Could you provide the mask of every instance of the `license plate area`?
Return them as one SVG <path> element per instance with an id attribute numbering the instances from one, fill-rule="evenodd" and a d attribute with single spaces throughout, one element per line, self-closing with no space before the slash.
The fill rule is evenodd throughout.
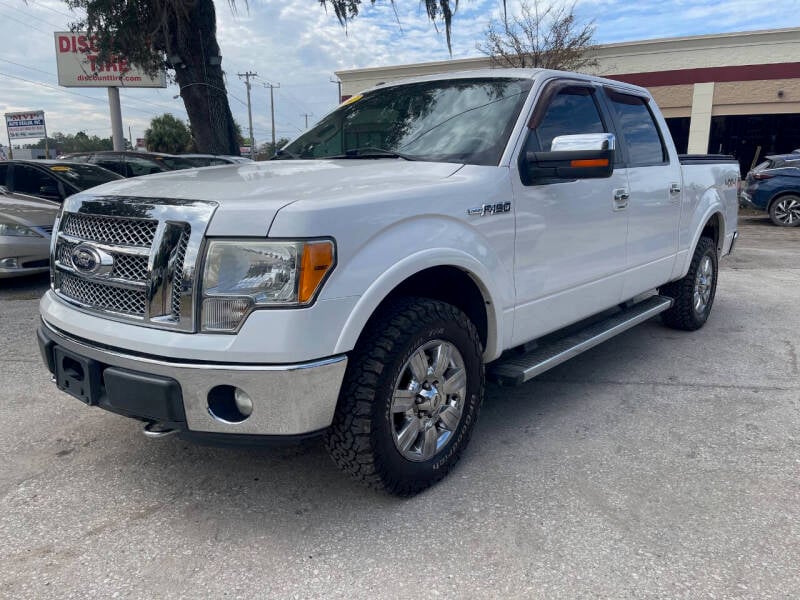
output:
<path id="1" fill-rule="evenodd" d="M 89 405 L 95 405 L 99 402 L 102 385 L 100 364 L 95 361 L 72 353 L 59 346 L 55 346 L 54 351 L 56 384 L 59 389 Z"/>

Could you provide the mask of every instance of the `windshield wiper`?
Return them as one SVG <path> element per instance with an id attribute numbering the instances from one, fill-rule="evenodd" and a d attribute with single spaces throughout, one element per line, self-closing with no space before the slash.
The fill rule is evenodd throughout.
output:
<path id="1" fill-rule="evenodd" d="M 375 147 L 363 147 L 346 150 L 344 154 L 323 157 L 329 159 L 358 159 L 381 158 L 401 158 L 408 161 L 413 161 L 420 160 L 418 157 L 391 150 Z"/>

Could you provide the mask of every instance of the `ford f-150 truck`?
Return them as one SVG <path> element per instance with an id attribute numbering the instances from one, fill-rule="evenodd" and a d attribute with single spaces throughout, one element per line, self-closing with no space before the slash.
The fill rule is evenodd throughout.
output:
<path id="1" fill-rule="evenodd" d="M 266 163 L 195 169 L 111 183 L 67 198 L 56 223 L 51 250 L 53 284 L 41 301 L 40 348 L 58 388 L 85 402 L 141 421 L 148 437 L 178 434 L 198 441 L 248 443 L 321 434 L 336 464 L 365 483 L 399 495 L 414 494 L 445 476 L 462 455 L 479 414 L 486 376 L 507 385 L 519 384 L 626 329 L 659 314 L 666 326 L 693 331 L 704 325 L 713 306 L 720 257 L 732 251 L 737 232 L 738 163 L 726 156 L 678 156 L 663 118 L 647 90 L 611 80 L 556 71 L 508 69 L 458 73 L 380 85 L 346 101 Z"/>

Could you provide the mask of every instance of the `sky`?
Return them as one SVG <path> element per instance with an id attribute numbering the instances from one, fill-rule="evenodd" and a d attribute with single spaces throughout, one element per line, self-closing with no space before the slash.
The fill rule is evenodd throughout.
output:
<path id="1" fill-rule="evenodd" d="M 234 13 L 227 1 L 216 2 L 217 30 L 231 109 L 247 136 L 246 90 L 236 73 L 250 71 L 258 73 L 251 92 L 255 139 L 258 145 L 271 139 L 269 91 L 265 84 L 281 85 L 274 89 L 277 137 L 293 138 L 304 130 L 307 117 L 309 125 L 337 106 L 338 86 L 331 81 L 338 70 L 450 59 L 443 27 L 431 25 L 420 2 L 407 0 L 365 2 L 360 15 L 345 28 L 316 0 L 240 0 Z M 48 133 L 85 131 L 88 135 L 111 136 L 107 91 L 99 88 L 62 88 L 57 85 L 53 31 L 67 31 L 75 16 L 63 1 L 55 0 L 0 0 L 0 113 L 22 110 L 45 110 Z M 743 0 L 577 0 L 575 13 L 582 22 L 595 21 L 595 43 L 603 43 L 800 26 L 800 0 L 765 1 Z M 187 117 L 175 83 L 164 89 L 122 89 L 121 94 L 123 129 L 134 138 L 142 137 L 152 117 L 168 112 L 186 121 Z M 502 14 L 501 0 L 460 0 L 452 25 L 453 59 L 481 56 L 476 49 L 490 20 Z M 508 0 L 508 10 L 514 12 L 517 2 Z"/>

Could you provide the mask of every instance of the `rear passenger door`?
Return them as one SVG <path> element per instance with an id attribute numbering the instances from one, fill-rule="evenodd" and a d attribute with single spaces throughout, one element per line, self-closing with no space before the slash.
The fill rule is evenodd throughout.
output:
<path id="1" fill-rule="evenodd" d="M 671 144 L 666 143 L 648 97 L 605 87 L 605 97 L 621 142 L 623 160 L 627 167 L 629 188 L 627 254 L 627 274 L 622 297 L 627 299 L 664 283 L 670 279 L 678 246 L 678 231 L 681 203 L 681 168 L 676 154 L 670 155 Z"/>

